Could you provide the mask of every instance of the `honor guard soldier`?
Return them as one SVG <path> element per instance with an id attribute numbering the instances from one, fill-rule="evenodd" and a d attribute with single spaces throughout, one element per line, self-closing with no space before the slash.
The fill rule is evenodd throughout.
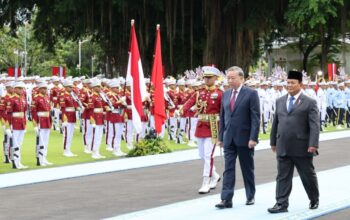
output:
<path id="1" fill-rule="evenodd" d="M 187 100 L 188 99 L 186 91 L 185 83 L 186 83 L 184 79 L 180 79 L 177 83 L 179 90 L 176 95 L 177 97 L 177 109 L 181 109 L 183 105 Z M 187 119 L 187 114 L 185 113 L 182 115 L 180 115 L 179 120 L 179 126 L 177 130 L 176 141 L 179 144 L 184 144 L 183 137 L 184 137 Z"/>
<path id="2" fill-rule="evenodd" d="M 53 108 L 53 119 L 54 117 L 53 124 L 53 129 L 56 130 L 60 130 L 59 123 L 60 112 L 59 109 L 59 96 L 61 88 L 60 90 L 59 86 L 59 79 L 57 76 L 53 76 L 52 78 L 52 82 L 54 85 L 50 90 L 50 101 Z"/>
<path id="3" fill-rule="evenodd" d="M 14 82 L 12 81 L 5 83 L 6 93 L 7 94 L 3 97 L 1 97 L 0 106 L 0 112 L 1 122 L 4 127 L 5 127 L 6 123 L 8 124 L 9 123 L 7 114 L 6 109 L 6 105 L 10 100 L 13 96 L 13 88 Z M 10 161 L 10 140 L 5 131 L 3 144 L 4 156 L 4 163 L 9 163 Z"/>
<path id="4" fill-rule="evenodd" d="M 133 127 L 132 118 L 131 99 L 131 86 L 130 88 L 131 83 L 130 81 L 126 81 L 125 95 L 125 99 L 127 104 L 126 115 L 127 120 L 126 127 L 126 136 L 125 134 L 126 139 L 127 147 L 129 150 L 133 149 Z"/>
<path id="5" fill-rule="evenodd" d="M 50 112 L 51 108 L 48 97 L 47 89 L 48 85 L 44 82 L 38 84 L 38 94 L 33 98 L 31 106 L 31 111 L 33 119 L 33 126 L 37 136 L 36 143 L 36 150 L 37 166 L 43 166 L 51 165 L 53 164 L 47 161 L 47 155 L 49 138 L 51 125 L 51 121 Z"/>
<path id="6" fill-rule="evenodd" d="M 14 94 L 12 98 L 6 103 L 6 110 L 8 114 L 8 122 L 6 126 L 6 133 L 9 139 L 10 143 L 10 153 L 13 166 L 14 169 L 24 169 L 29 168 L 21 163 L 21 149 L 25 131 L 26 127 L 26 120 L 25 113 L 27 109 L 26 102 L 22 95 L 25 88 L 25 84 L 21 81 L 14 83 Z"/>
<path id="7" fill-rule="evenodd" d="M 190 109 L 187 113 L 188 118 L 189 116 L 189 126 L 188 131 L 189 135 L 188 137 L 189 141 L 188 146 L 192 147 L 196 147 L 197 145 L 195 142 L 195 132 L 198 120 L 196 111 L 196 107 L 195 105 L 190 108 Z M 197 93 L 199 86 L 201 86 L 202 82 L 198 80 L 197 80 L 193 82 L 192 83 L 192 89 L 194 90 L 189 90 L 189 94 Z"/>
<path id="8" fill-rule="evenodd" d="M 117 80 L 113 80 L 109 83 L 110 91 L 107 95 L 113 106 L 113 109 L 108 109 L 107 114 L 106 112 L 106 117 L 108 121 L 108 128 L 107 145 L 111 147 L 113 150 L 113 154 L 116 156 L 125 156 L 126 154 L 125 153 L 121 151 L 121 139 L 125 123 L 124 117 L 124 113 L 126 105 L 126 103 L 124 99 L 118 94 L 119 92 L 119 81 Z"/>
<path id="9" fill-rule="evenodd" d="M 177 121 L 175 114 L 175 111 L 177 107 L 177 103 L 176 86 L 176 80 L 174 79 L 169 79 L 168 82 L 169 89 L 167 92 L 167 98 L 168 96 L 167 102 L 167 106 L 166 106 L 168 113 L 168 132 L 169 140 L 174 140 L 175 138 L 176 133 Z"/>
<path id="10" fill-rule="evenodd" d="M 195 135 L 197 139 L 200 158 L 204 161 L 203 178 L 203 183 L 198 193 L 203 194 L 210 192 L 210 189 L 214 189 L 221 178 L 215 169 L 213 156 L 218 136 L 218 131 L 219 115 L 221 106 L 222 92 L 220 89 L 215 86 L 215 82 L 220 73 L 220 72 L 217 68 L 209 66 L 205 66 L 202 68 L 206 87 L 198 91 L 184 104 L 183 109 L 179 112 L 182 113 L 188 111 L 195 105 L 197 109 L 198 119 Z"/>
<path id="11" fill-rule="evenodd" d="M 93 130 L 90 121 L 93 110 L 92 99 L 92 92 L 90 86 L 91 81 L 89 79 L 85 79 L 84 81 L 83 79 L 83 87 L 80 93 L 80 99 L 84 107 L 84 109 L 82 113 L 83 125 L 84 123 L 83 132 L 83 141 L 85 148 L 84 152 L 88 154 L 92 153 L 91 152 L 91 146 L 93 134 Z"/>
<path id="12" fill-rule="evenodd" d="M 83 108 L 79 98 L 77 94 L 74 93 L 73 88 L 73 82 L 69 80 L 64 80 L 63 83 L 64 88 L 64 92 L 61 93 L 60 100 L 60 109 L 62 114 L 62 118 L 63 136 L 64 137 L 63 144 L 64 153 L 62 154 L 66 157 L 73 157 L 78 155 L 72 153 L 71 150 L 71 145 L 74 132 L 75 128 L 76 118 L 76 110 L 78 107 Z"/>
<path id="13" fill-rule="evenodd" d="M 104 109 L 106 106 L 100 95 L 101 89 L 101 85 L 100 81 L 96 80 L 95 80 L 91 82 L 92 94 L 91 98 L 93 110 L 91 115 L 90 122 L 93 129 L 93 135 L 91 144 L 92 158 L 95 159 L 101 159 L 106 157 L 101 155 L 100 156 L 99 150 L 101 143 L 103 134 L 104 120 Z"/>

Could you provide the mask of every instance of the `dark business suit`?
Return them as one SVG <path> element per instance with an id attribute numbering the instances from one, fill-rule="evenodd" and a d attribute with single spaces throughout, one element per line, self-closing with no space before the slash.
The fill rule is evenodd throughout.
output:
<path id="1" fill-rule="evenodd" d="M 271 130 L 270 141 L 271 146 L 276 146 L 278 168 L 276 192 L 276 199 L 278 203 L 286 207 L 289 205 L 288 200 L 292 187 L 292 182 L 294 167 L 296 167 L 308 196 L 311 202 L 316 202 L 319 198 L 319 194 L 317 178 L 313 164 L 313 154 L 307 151 L 310 146 L 315 147 L 319 147 L 319 113 L 316 101 L 313 99 L 301 94 L 295 102 L 289 113 L 287 110 L 287 103 L 288 95 L 283 96 L 276 101 L 276 110 Z"/>
<path id="2" fill-rule="evenodd" d="M 219 140 L 223 142 L 224 153 L 225 157 L 225 170 L 223 176 L 223 186 L 221 194 L 221 200 L 232 200 L 234 192 L 235 180 L 235 169 L 236 159 L 238 155 L 242 172 L 246 193 L 247 200 L 254 198 L 255 194 L 254 159 L 253 161 L 254 152 L 254 148 L 249 150 L 248 145 L 249 140 L 258 141 L 260 121 L 260 110 L 259 99 L 257 91 L 244 86 L 243 85 L 238 94 L 233 111 L 230 108 L 230 102 L 233 89 L 226 90 L 223 95 L 220 116 Z"/>

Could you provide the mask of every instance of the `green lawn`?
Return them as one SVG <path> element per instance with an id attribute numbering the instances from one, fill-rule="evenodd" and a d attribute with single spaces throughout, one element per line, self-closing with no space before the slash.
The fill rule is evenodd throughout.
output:
<path id="1" fill-rule="evenodd" d="M 78 155 L 77 157 L 73 157 L 69 158 L 63 156 L 63 136 L 57 131 L 52 131 L 51 129 L 49 144 L 48 155 L 47 160 L 55 164 L 53 166 L 41 167 L 36 166 L 35 149 L 35 133 L 30 122 L 27 127 L 27 131 L 25 135 L 22 147 L 22 163 L 30 168 L 25 170 L 39 169 L 43 169 L 49 167 L 54 167 L 89 162 L 102 161 L 98 160 L 92 159 L 90 154 L 86 154 L 82 151 L 84 150 L 82 138 L 82 134 L 80 133 L 78 127 L 75 131 L 73 140 L 72 145 L 72 152 Z M 120 159 L 120 157 L 115 157 L 111 152 L 107 152 L 104 138 L 100 148 L 101 155 L 103 155 L 107 158 L 102 160 L 107 160 Z M 170 148 L 174 151 L 179 150 L 186 150 L 191 148 L 184 144 L 175 144 L 174 142 L 166 140 L 166 142 Z M 18 170 L 12 169 L 12 165 L 8 164 L 0 163 L 0 174 L 14 172 L 19 172 L 24 170 Z M 265 140 L 269 138 L 269 133 L 265 134 L 260 134 L 260 140 Z M 123 140 L 122 145 L 122 150 L 127 153 L 126 143 Z M 339 131 L 332 127 L 328 127 L 327 132 L 335 131 Z M 3 158 L 3 152 L 1 149 L 0 157 Z M 1 135 L 1 140 L 3 140 L 3 131 Z"/>

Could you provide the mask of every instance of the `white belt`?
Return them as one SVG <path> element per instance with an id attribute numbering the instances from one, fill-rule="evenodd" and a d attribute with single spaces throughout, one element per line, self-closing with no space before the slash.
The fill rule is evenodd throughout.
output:
<path id="1" fill-rule="evenodd" d="M 103 113 L 103 108 L 94 108 L 94 113 Z"/>
<path id="2" fill-rule="evenodd" d="M 24 116 L 24 112 L 13 112 L 12 115 L 12 117 L 23 118 Z"/>
<path id="3" fill-rule="evenodd" d="M 75 112 L 75 108 L 73 107 L 66 107 L 65 110 L 65 112 Z"/>
<path id="4" fill-rule="evenodd" d="M 57 97 L 53 97 L 53 100 L 57 100 L 58 98 Z"/>
<path id="5" fill-rule="evenodd" d="M 39 112 L 36 114 L 40 117 L 49 117 L 50 115 L 51 114 L 47 111 L 48 112 Z"/>
<path id="6" fill-rule="evenodd" d="M 121 110 L 119 109 L 114 109 L 116 110 L 112 110 L 111 112 L 117 114 L 121 114 Z"/>

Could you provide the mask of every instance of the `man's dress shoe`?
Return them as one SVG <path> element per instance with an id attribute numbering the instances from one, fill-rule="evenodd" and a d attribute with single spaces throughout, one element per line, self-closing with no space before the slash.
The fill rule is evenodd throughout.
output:
<path id="1" fill-rule="evenodd" d="M 246 205 L 254 205 L 255 201 L 255 200 L 253 197 L 252 199 L 248 199 L 246 202 Z"/>
<path id="2" fill-rule="evenodd" d="M 278 203 L 276 203 L 273 207 L 268 209 L 268 212 L 271 213 L 277 213 L 288 212 L 288 211 L 287 207 Z"/>
<path id="3" fill-rule="evenodd" d="M 317 209 L 319 205 L 319 201 L 315 201 L 317 202 L 310 202 L 309 209 Z"/>
<path id="4" fill-rule="evenodd" d="M 232 208 L 232 201 L 230 200 L 222 200 L 221 202 L 215 205 L 215 207 L 219 209 Z"/>

